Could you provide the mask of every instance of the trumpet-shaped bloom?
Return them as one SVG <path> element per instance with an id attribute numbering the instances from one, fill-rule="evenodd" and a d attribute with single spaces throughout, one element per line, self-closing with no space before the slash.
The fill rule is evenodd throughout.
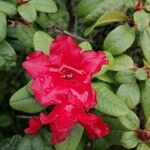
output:
<path id="1" fill-rule="evenodd" d="M 63 141 L 67 138 L 68 134 L 75 124 L 77 124 L 77 123 L 84 127 L 89 137 L 89 138 L 93 139 L 100 138 L 107 135 L 109 132 L 109 127 L 105 124 L 101 118 L 91 113 L 86 113 L 82 107 L 73 105 L 67 101 L 63 100 L 64 101 L 60 104 L 57 104 L 53 110 L 49 115 L 44 115 L 46 114 L 42 113 L 41 112 L 40 119 L 43 124 L 49 124 L 52 132 L 52 143 L 55 144 Z"/>
<path id="2" fill-rule="evenodd" d="M 34 52 L 28 56 L 27 56 L 26 60 L 23 64 L 23 66 L 32 78 L 33 80 L 32 89 L 36 98 L 43 106 L 47 106 L 61 103 L 61 98 L 65 93 L 65 95 L 71 92 L 79 100 L 78 102 L 80 103 L 88 110 L 93 107 L 96 103 L 96 94 L 94 90 L 91 85 L 91 78 L 93 74 L 101 70 L 103 65 L 108 64 L 108 60 L 106 58 L 105 53 L 101 51 L 95 52 L 91 50 L 82 52 L 82 50 L 75 42 L 71 37 L 64 35 L 60 35 L 52 42 L 49 55 L 44 54 L 42 51 L 38 51 Z"/>

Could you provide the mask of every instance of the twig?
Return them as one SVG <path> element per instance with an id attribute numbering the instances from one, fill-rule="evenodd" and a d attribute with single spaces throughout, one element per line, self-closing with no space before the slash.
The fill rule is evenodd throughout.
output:
<path id="1" fill-rule="evenodd" d="M 28 116 L 20 115 L 15 116 L 18 118 L 24 119 L 28 119 L 32 118 L 32 116 Z"/>
<path id="2" fill-rule="evenodd" d="M 84 41 L 90 41 L 88 42 L 93 43 L 93 41 L 88 39 L 86 39 L 82 37 L 81 37 L 74 33 L 74 34 L 69 32 L 66 30 L 61 30 L 57 28 L 54 28 L 54 31 L 58 33 L 63 33 L 72 37 L 79 40 Z"/>

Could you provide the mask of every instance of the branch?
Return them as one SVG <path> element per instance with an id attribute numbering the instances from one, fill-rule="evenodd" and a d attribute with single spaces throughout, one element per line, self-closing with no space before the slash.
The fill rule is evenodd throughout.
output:
<path id="1" fill-rule="evenodd" d="M 69 32 L 66 30 L 61 30 L 57 28 L 54 28 L 54 31 L 57 33 L 63 33 L 72 37 L 79 40 L 84 41 L 89 41 L 87 42 L 93 43 L 93 41 L 85 38 L 81 37 L 74 33 L 74 34 Z"/>

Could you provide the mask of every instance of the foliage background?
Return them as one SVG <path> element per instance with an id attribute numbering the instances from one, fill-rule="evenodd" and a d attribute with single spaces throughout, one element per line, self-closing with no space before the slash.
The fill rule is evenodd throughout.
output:
<path id="1" fill-rule="evenodd" d="M 0 150 L 48 150 L 52 149 L 61 150 L 103 150 L 108 149 L 110 150 L 125 149 L 150 150 L 150 96 L 150 29 L 149 25 L 150 19 L 150 0 L 61 0 L 0 0 L 0 109 Z M 33 115 L 37 115 L 41 110 L 46 109 L 41 107 L 35 100 L 32 92 L 30 88 L 30 78 L 21 67 L 26 55 L 34 50 L 42 50 L 47 54 L 50 42 L 60 33 L 64 33 L 75 38 L 82 48 L 86 50 L 93 48 L 96 51 L 103 48 L 111 64 L 104 67 L 102 71 L 93 78 L 93 84 L 97 91 L 98 103 L 95 109 L 91 110 L 98 114 L 100 114 L 111 127 L 111 134 L 105 138 L 94 141 L 90 141 L 80 126 L 76 126 L 71 132 L 68 138 L 65 142 L 54 146 L 49 144 L 51 136 L 47 128 L 42 128 L 36 136 L 25 136 L 23 131 L 27 126 L 29 117 Z"/>

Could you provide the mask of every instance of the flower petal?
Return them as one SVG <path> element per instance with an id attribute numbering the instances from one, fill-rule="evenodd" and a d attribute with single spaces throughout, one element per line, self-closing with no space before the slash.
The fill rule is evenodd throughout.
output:
<path id="1" fill-rule="evenodd" d="M 59 131 L 56 126 L 55 122 L 53 123 L 51 123 L 50 126 L 52 133 L 52 139 L 51 143 L 54 144 L 56 144 L 63 141 L 67 138 L 69 131 L 70 130 L 64 131 Z"/>
<path id="2" fill-rule="evenodd" d="M 78 120 L 79 118 L 79 123 L 85 128 L 89 137 L 89 138 L 93 139 L 100 138 L 104 136 L 108 135 L 109 131 L 110 131 L 109 126 L 105 124 L 101 118 L 93 114 L 89 113 L 87 114 L 83 113 L 79 116 Z"/>
<path id="3" fill-rule="evenodd" d="M 47 55 L 40 51 L 37 51 L 32 53 L 28 56 L 27 56 L 26 60 L 22 65 L 25 70 L 26 68 L 26 70 L 33 79 L 34 79 L 48 72 L 49 60 L 47 59 L 49 59 Z"/>
<path id="4" fill-rule="evenodd" d="M 82 53 L 82 61 L 84 69 L 88 74 L 91 74 L 96 73 L 101 70 L 102 66 L 108 64 L 109 62 L 106 57 L 105 53 L 102 51 L 95 52 L 91 50 L 87 51 L 86 51 Z"/>
<path id="5" fill-rule="evenodd" d="M 81 56 L 80 57 L 80 53 L 82 49 L 77 45 L 72 37 L 65 35 L 60 35 L 58 36 L 57 36 L 55 40 L 52 43 L 50 49 L 50 57 L 54 54 L 60 56 L 60 59 L 63 59 L 63 63 L 70 66 L 77 68 L 78 68 L 78 67 L 80 63 L 78 60 L 80 60 Z"/>
<path id="6" fill-rule="evenodd" d="M 29 121 L 29 126 L 26 130 L 25 128 L 25 133 L 29 135 L 36 134 L 39 129 L 41 128 L 42 124 L 39 118 L 37 117 L 33 117 L 35 118 L 31 118 Z"/>

